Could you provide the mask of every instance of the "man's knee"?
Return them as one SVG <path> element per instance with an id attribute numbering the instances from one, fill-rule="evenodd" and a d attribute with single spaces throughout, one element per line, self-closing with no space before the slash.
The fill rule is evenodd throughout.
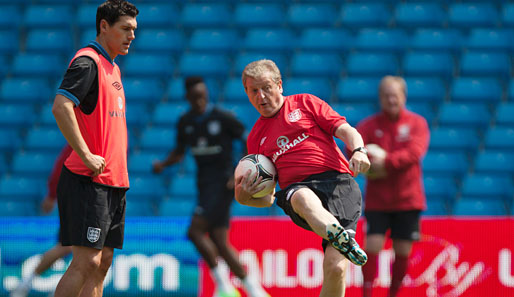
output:
<path id="1" fill-rule="evenodd" d="M 325 278 L 334 280 L 335 279 L 345 279 L 348 262 L 347 260 L 343 260 L 339 261 L 326 261 L 324 267 L 324 272 Z"/>
<path id="2" fill-rule="evenodd" d="M 299 189 L 290 197 L 291 201 L 290 201 L 294 211 L 304 218 L 307 212 L 312 212 L 315 206 L 314 203 L 318 203 L 321 205 L 320 199 L 309 199 L 315 195 L 310 188 L 305 188 Z"/>
<path id="3" fill-rule="evenodd" d="M 106 275 L 112 263 L 114 252 L 112 248 L 104 248 L 102 251 L 101 261 L 97 269 L 100 274 L 105 275 Z"/>

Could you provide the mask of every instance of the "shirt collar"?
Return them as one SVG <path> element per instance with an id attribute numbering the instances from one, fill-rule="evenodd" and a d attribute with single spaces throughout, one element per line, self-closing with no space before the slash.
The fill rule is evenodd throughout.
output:
<path id="1" fill-rule="evenodd" d="M 114 62 L 108 54 L 107 51 L 96 41 L 94 40 L 89 43 L 89 46 L 91 46 L 98 50 L 100 54 L 112 64 L 114 65 Z"/>

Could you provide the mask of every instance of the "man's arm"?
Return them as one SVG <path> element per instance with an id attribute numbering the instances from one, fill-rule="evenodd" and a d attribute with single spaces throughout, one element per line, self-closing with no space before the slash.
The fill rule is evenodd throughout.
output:
<path id="1" fill-rule="evenodd" d="M 94 176 L 101 174 L 105 168 L 105 159 L 101 156 L 92 154 L 89 149 L 80 131 L 74 111 L 74 103 L 63 95 L 57 94 L 54 100 L 54 103 L 52 108 L 52 112 L 56 120 L 58 126 L 66 140 L 88 168 L 92 170 Z"/>
<path id="2" fill-rule="evenodd" d="M 186 150 L 182 147 L 177 147 L 169 153 L 168 157 L 164 160 L 162 161 L 158 161 L 154 162 L 153 167 L 154 174 L 155 173 L 161 173 L 165 168 L 174 164 L 182 160 L 184 156 Z"/>
<path id="3" fill-rule="evenodd" d="M 364 142 L 361 136 L 358 131 L 347 123 L 342 123 L 336 130 L 334 134 L 345 143 L 348 149 L 352 151 L 356 148 L 364 146 Z M 370 162 L 366 154 L 358 151 L 351 156 L 349 161 L 350 171 L 351 169 L 356 177 L 360 173 L 364 173 L 368 170 L 370 166 Z"/>
<path id="4" fill-rule="evenodd" d="M 264 189 L 264 185 L 258 185 L 262 181 L 262 177 L 259 177 L 256 181 L 255 179 L 257 172 L 252 175 L 250 169 L 246 174 L 238 177 L 235 181 L 235 198 L 240 204 L 249 206 L 258 207 L 270 207 L 274 203 L 275 197 L 275 189 L 269 194 L 263 197 L 256 198 L 251 196 Z"/>

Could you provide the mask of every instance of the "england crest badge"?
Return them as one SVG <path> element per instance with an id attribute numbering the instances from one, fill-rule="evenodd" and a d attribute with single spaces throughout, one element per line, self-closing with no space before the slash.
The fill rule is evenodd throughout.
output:
<path id="1" fill-rule="evenodd" d="M 88 227 L 87 235 L 87 239 L 92 243 L 94 243 L 98 241 L 100 237 L 101 230 L 100 228 Z"/>
<path id="2" fill-rule="evenodd" d="M 300 109 L 296 109 L 294 110 L 288 114 L 288 120 L 291 122 L 295 122 L 299 121 L 302 117 L 302 114 Z"/>

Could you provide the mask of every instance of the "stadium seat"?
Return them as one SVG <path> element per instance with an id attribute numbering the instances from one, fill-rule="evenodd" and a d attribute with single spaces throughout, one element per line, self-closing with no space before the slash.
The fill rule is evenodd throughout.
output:
<path id="1" fill-rule="evenodd" d="M 138 77 L 158 78 L 162 79 L 171 76 L 175 70 L 175 66 L 173 62 L 172 57 L 168 54 L 140 54 L 132 54 L 125 57 L 124 58 L 123 66 L 121 70 L 123 74 L 129 77 L 139 76 Z"/>
<path id="2" fill-rule="evenodd" d="M 168 191 L 171 199 L 176 200 L 189 200 L 194 201 L 198 194 L 196 176 L 188 174 L 179 175 L 177 174 L 171 179 Z"/>
<path id="3" fill-rule="evenodd" d="M 160 80 L 153 78 L 125 78 L 123 81 L 123 88 L 124 86 L 126 100 L 129 105 L 133 103 L 155 103 L 160 102 L 164 95 L 164 90 Z"/>
<path id="4" fill-rule="evenodd" d="M 338 28 L 304 28 L 299 35 L 298 48 L 305 52 L 305 51 L 321 53 L 327 51 L 339 54 L 349 51 L 351 49 L 353 42 L 353 36 L 346 30 Z"/>
<path id="5" fill-rule="evenodd" d="M 510 177 L 503 175 L 498 175 L 471 174 L 466 176 L 465 176 L 462 182 L 462 196 L 467 197 L 481 198 L 490 201 L 492 200 L 511 199 L 514 192 L 512 181 Z"/>
<path id="6" fill-rule="evenodd" d="M 383 52 L 400 52 L 405 50 L 407 43 L 407 35 L 403 30 L 399 29 L 372 29 L 366 28 L 360 30 L 357 34 L 355 43 L 358 50 L 366 51 Z"/>
<path id="7" fill-rule="evenodd" d="M 346 121 L 351 125 L 355 127 L 360 121 L 378 111 L 375 106 L 369 103 L 353 104 L 345 104 L 335 103 L 331 104 L 332 108 L 341 115 L 346 117 Z"/>
<path id="8" fill-rule="evenodd" d="M 96 27 L 96 13 L 98 5 L 96 4 L 82 4 L 82 3 L 78 5 L 76 17 L 77 21 L 76 22 L 78 26 L 82 29 L 91 29 Z"/>
<path id="9" fill-rule="evenodd" d="M 158 127 L 162 126 L 171 129 L 176 129 L 176 126 L 181 116 L 183 116 L 186 112 L 190 110 L 189 104 L 185 103 L 161 103 L 156 106 L 151 116 L 151 121 L 153 125 Z"/>
<path id="10" fill-rule="evenodd" d="M 430 175 L 437 175 L 443 177 L 459 177 L 466 173 L 468 169 L 468 161 L 464 152 L 435 152 L 429 151 L 425 156 L 422 163 L 423 165 L 423 172 Z"/>
<path id="11" fill-rule="evenodd" d="M 426 120 L 429 126 L 431 126 L 433 121 L 435 117 L 435 115 L 434 111 L 432 107 L 429 103 L 417 102 L 407 102 L 406 107 L 407 109 L 424 117 Z"/>
<path id="12" fill-rule="evenodd" d="M 468 49 L 477 50 L 496 51 L 507 52 L 513 49 L 512 42 L 511 42 L 514 38 L 514 31 L 507 29 L 499 29 L 475 28 L 477 29 L 472 29 L 466 41 L 466 46 Z"/>
<path id="13" fill-rule="evenodd" d="M 369 103 L 376 104 L 378 101 L 378 92 L 379 80 L 378 78 L 358 77 L 347 77 L 339 80 L 336 87 L 337 91 L 337 97 L 339 102 L 350 102 Z"/>
<path id="14" fill-rule="evenodd" d="M 2 201 L 0 209 L 0 217 L 8 217 L 12 216 L 21 217 L 35 216 L 38 215 L 37 209 L 36 207 L 36 203 L 32 201 Z"/>
<path id="15" fill-rule="evenodd" d="M 37 127 L 31 129 L 28 131 L 25 139 L 24 148 L 30 151 L 36 151 L 59 152 L 63 148 L 66 143 L 66 141 L 60 130 L 57 127 L 53 128 L 41 128 Z"/>
<path id="16" fill-rule="evenodd" d="M 26 44 L 26 49 L 28 52 L 43 53 L 62 54 L 68 56 L 72 54 L 73 44 L 73 37 L 70 31 L 66 29 L 32 29 L 27 33 Z M 64 28 L 68 28 L 69 25 L 67 24 Z"/>
<path id="17" fill-rule="evenodd" d="M 452 102 L 469 103 L 481 103 L 483 104 L 490 103 L 496 104 L 501 100 L 503 91 L 499 81 L 493 78 L 484 78 L 462 77 L 454 79 L 451 88 L 451 98 Z"/>
<path id="18" fill-rule="evenodd" d="M 73 23 L 73 14 L 70 6 L 66 5 L 28 5 L 24 12 L 23 19 L 23 23 L 25 27 L 32 28 L 36 28 L 51 27 L 55 28 L 60 27 L 69 27 L 70 24 Z"/>
<path id="19" fill-rule="evenodd" d="M 423 182 L 424 186 L 425 194 L 428 201 L 441 200 L 445 200 L 449 201 L 454 200 L 457 192 L 457 188 L 456 183 L 454 178 L 449 176 L 442 176 L 437 173 L 433 174 L 424 174 Z"/>
<path id="20" fill-rule="evenodd" d="M 386 75 L 396 75 L 398 71 L 398 62 L 395 55 L 387 53 L 367 53 L 357 52 L 349 55 L 347 59 L 347 68 L 346 66 L 347 75 L 351 77 L 357 77 L 361 76 L 374 77 L 380 78 Z"/>
<path id="21" fill-rule="evenodd" d="M 486 149 L 492 149 L 513 150 L 514 148 L 514 127 L 492 127 L 487 130 L 485 134 L 484 144 Z"/>
<path id="22" fill-rule="evenodd" d="M 437 76 L 447 80 L 453 76 L 454 68 L 454 61 L 452 57 L 449 53 L 425 52 L 411 52 L 403 56 L 403 71 L 405 75 L 412 76 Z"/>
<path id="23" fill-rule="evenodd" d="M 0 127 L 19 128 L 25 128 L 28 126 L 33 124 L 35 119 L 35 112 L 33 106 L 28 105 L 24 104 L 10 104 L 0 103 Z"/>
<path id="24" fill-rule="evenodd" d="M 432 104 L 434 103 L 438 104 L 444 101 L 446 96 L 446 91 L 445 87 L 441 78 L 437 77 L 406 77 L 405 80 L 407 85 L 408 93 L 408 103 L 428 103 Z"/>
<path id="25" fill-rule="evenodd" d="M 387 27 L 391 19 L 391 12 L 384 3 L 378 2 L 372 2 L 370 1 L 366 3 L 347 3 L 342 5 L 340 13 L 341 24 L 351 28 L 374 27 Z"/>
<path id="26" fill-rule="evenodd" d="M 283 24 L 285 12 L 282 6 L 277 3 L 237 3 L 235 8 L 234 17 L 235 23 L 239 28 L 260 27 L 258 28 L 267 27 L 279 27 Z"/>
<path id="27" fill-rule="evenodd" d="M 479 153 L 476 157 L 474 165 L 474 172 L 481 174 L 514 174 L 514 153 L 511 151 L 486 150 Z"/>
<path id="28" fill-rule="evenodd" d="M 463 38 L 461 32 L 458 30 L 453 28 L 445 29 L 428 29 L 424 28 L 416 30 L 410 40 L 410 47 L 415 50 L 426 51 L 443 51 L 456 52 L 460 51 L 463 43 Z"/>
<path id="29" fill-rule="evenodd" d="M 340 74 L 342 66 L 342 62 L 339 56 L 340 55 L 327 53 L 298 53 L 293 55 L 291 63 L 291 76 L 305 76 L 338 77 Z"/>
<path id="30" fill-rule="evenodd" d="M 180 23 L 185 27 L 195 28 L 202 27 L 224 27 L 229 25 L 232 21 L 232 15 L 228 6 L 226 3 L 186 3 L 183 7 L 180 17 Z M 174 19 L 170 20 L 174 22 Z"/>
<path id="31" fill-rule="evenodd" d="M 231 211 L 231 215 L 236 217 L 240 217 L 242 216 L 246 217 L 261 216 L 270 216 L 270 208 L 267 207 L 263 208 L 253 207 L 240 204 L 240 203 L 235 202 L 232 204 Z"/>
<path id="32" fill-rule="evenodd" d="M 126 123 L 129 128 L 137 128 L 141 129 L 145 127 L 149 119 L 149 112 L 146 103 L 131 103 L 126 107 Z"/>
<path id="33" fill-rule="evenodd" d="M 54 152 L 44 152 L 34 151 L 30 152 L 19 151 L 14 154 L 12 162 L 12 173 L 25 176 L 32 176 L 36 177 L 47 178 L 53 167 L 57 156 L 58 150 Z"/>
<path id="34" fill-rule="evenodd" d="M 491 27 L 496 26 L 499 18 L 498 13 L 493 3 L 450 3 L 448 9 L 448 24 L 453 27 L 467 28 L 470 27 Z"/>
<path id="35" fill-rule="evenodd" d="M 139 13 L 137 17 L 138 27 L 143 28 L 168 28 L 172 27 L 176 25 L 179 13 L 174 5 L 166 3 L 138 3 L 137 6 Z M 137 31 L 136 36 L 137 38 Z"/>
<path id="36" fill-rule="evenodd" d="M 130 191 L 127 191 L 127 200 L 148 201 L 157 201 L 162 200 L 166 193 L 166 189 L 164 185 L 163 180 L 161 176 L 144 174 L 146 175 L 134 175 L 136 174 L 130 176 Z"/>
<path id="37" fill-rule="evenodd" d="M 15 5 L 6 5 L 2 4 L 1 6 L 0 4 L 0 28 L 3 29 L 10 29 L 10 30 L 18 28 L 21 22 L 22 18 L 20 7 Z"/>
<path id="38" fill-rule="evenodd" d="M 15 76 L 50 77 L 55 78 L 60 77 L 64 74 L 65 70 L 64 68 L 66 64 L 64 62 L 61 56 L 52 54 L 48 54 L 44 55 L 38 54 L 19 53 L 14 56 L 14 60 L 12 66 L 12 72 Z"/>
<path id="39" fill-rule="evenodd" d="M 480 104 L 445 103 L 440 106 L 438 118 L 438 123 L 441 125 L 445 125 L 449 127 L 472 127 L 478 129 L 486 129 L 488 126 L 491 118 L 491 114 L 485 105 Z"/>
<path id="40" fill-rule="evenodd" d="M 22 143 L 22 139 L 21 137 L 18 129 L 13 129 L 12 125 L 7 127 L 4 127 L 0 128 L 0 153 L 11 153 L 19 149 Z"/>
<path id="41" fill-rule="evenodd" d="M 195 75 L 206 77 L 216 77 L 218 78 L 225 77 L 229 74 L 230 66 L 230 62 L 227 56 L 223 54 L 193 53 L 185 53 L 180 57 L 179 64 L 179 71 L 180 75 L 185 77 Z"/>
<path id="42" fill-rule="evenodd" d="M 510 28 L 514 27 L 514 3 L 504 3 L 502 6 L 502 23 L 504 27 L 510 27 Z"/>
<path id="43" fill-rule="evenodd" d="M 461 56 L 460 69 L 460 74 L 464 76 L 491 76 L 507 80 L 510 78 L 511 68 L 510 56 L 505 53 L 494 53 L 486 51 L 482 51 L 478 52 L 466 52 Z"/>
<path id="44" fill-rule="evenodd" d="M 127 217 L 155 216 L 155 213 L 152 203 L 149 201 L 139 200 L 129 199 L 132 198 L 132 188 L 131 186 L 131 190 L 127 192 L 126 208 L 125 215 Z"/>
<path id="45" fill-rule="evenodd" d="M 184 33 L 180 30 L 176 29 L 161 29 L 157 28 L 155 29 L 143 29 L 136 32 L 136 41 L 131 46 L 132 50 L 132 46 L 135 52 L 153 53 L 170 55 L 171 53 L 176 54 L 180 53 L 184 48 L 186 44 Z"/>
<path id="46" fill-rule="evenodd" d="M 269 59 L 275 62 L 275 63 L 279 68 L 282 73 L 287 73 L 289 64 L 284 54 L 276 53 L 271 53 L 249 52 L 239 52 L 235 57 L 233 73 L 239 78 L 243 71 L 246 66 L 251 62 L 263 59 Z"/>
<path id="47" fill-rule="evenodd" d="M 228 53 L 232 52 L 237 51 L 240 43 L 239 41 L 239 37 L 236 31 L 231 29 L 198 29 L 193 31 L 189 41 L 189 49 L 193 51 L 213 52 Z"/>
<path id="48" fill-rule="evenodd" d="M 445 200 L 437 199 L 430 199 L 426 200 L 427 208 L 422 214 L 424 216 L 445 216 L 449 214 L 447 204 Z"/>
<path id="49" fill-rule="evenodd" d="M 167 154 L 151 152 L 144 151 L 132 152 L 128 157 L 128 168 L 130 175 L 135 174 L 136 176 L 153 175 L 152 170 L 153 170 L 152 166 L 155 161 L 159 161 L 165 158 Z M 173 167 L 167 167 L 172 169 Z"/>
<path id="50" fill-rule="evenodd" d="M 19 36 L 17 31 L 13 30 L 7 30 L 4 29 L 0 30 L 0 54 L 13 54 L 17 52 L 19 48 Z"/>
<path id="51" fill-rule="evenodd" d="M 80 34 L 79 46 L 82 47 L 87 46 L 91 41 L 95 40 L 96 36 L 96 29 L 92 28 L 93 29 L 87 29 L 83 30 Z M 137 34 L 136 32 L 136 38 L 137 36 L 138 32 Z M 137 42 L 133 43 L 136 44 Z M 116 62 L 118 63 L 117 59 Z M 133 46 L 132 43 L 131 46 Z"/>
<path id="52" fill-rule="evenodd" d="M 247 131 L 251 131 L 250 130 L 260 116 L 256 109 L 250 104 L 248 102 L 240 103 L 232 102 L 234 103 L 224 103 L 221 107 L 233 113 L 237 119 L 241 121 L 245 127 Z"/>
<path id="53" fill-rule="evenodd" d="M 505 206 L 502 201 L 494 200 L 474 199 L 463 197 L 455 203 L 453 214 L 459 216 L 493 216 L 506 215 L 506 211 Z"/>
<path id="54" fill-rule="evenodd" d="M 14 201 L 40 201 L 44 196 L 46 189 L 46 183 L 47 177 L 41 178 L 30 177 L 15 175 L 5 175 L 0 178 L 0 200 L 7 201 L 7 200 Z"/>
<path id="55" fill-rule="evenodd" d="M 191 175 L 196 176 L 197 172 L 197 167 L 196 162 L 193 155 L 191 153 L 187 152 L 186 153 L 183 159 L 178 163 L 179 169 L 178 167 L 178 172 L 186 175 Z"/>
<path id="56" fill-rule="evenodd" d="M 397 25 L 409 28 L 418 27 L 442 27 L 446 20 L 446 14 L 445 12 L 439 3 L 400 3 L 396 5 L 394 12 L 394 18 Z"/>
<path id="57" fill-rule="evenodd" d="M 162 216 L 183 217 L 184 216 L 188 217 L 192 215 L 195 207 L 196 206 L 195 199 L 186 200 L 182 199 L 175 199 L 167 199 L 161 202 L 159 206 L 159 215 Z"/>
<path id="58" fill-rule="evenodd" d="M 445 152 L 450 151 L 473 152 L 477 150 L 480 142 L 477 131 L 475 129 L 467 127 L 455 128 L 443 127 L 439 127 L 431 130 L 429 150 L 432 151 L 441 151 Z"/>
<path id="59" fill-rule="evenodd" d="M 511 79 L 508 86 L 508 91 L 507 98 L 509 102 L 514 102 L 514 79 Z"/>
<path id="60" fill-rule="evenodd" d="M 245 36 L 243 40 L 243 48 L 246 50 L 262 52 L 264 51 L 271 52 L 282 53 L 286 53 L 291 51 L 295 48 L 296 44 L 296 40 L 293 34 L 290 30 L 286 29 L 262 29 L 251 29 L 247 31 Z"/>
<path id="61" fill-rule="evenodd" d="M 514 127 L 514 102 L 509 102 L 505 103 L 502 103 L 497 105 L 495 120 L 495 123 L 497 126 Z"/>
<path id="62" fill-rule="evenodd" d="M 287 22 L 290 26 L 299 28 L 316 27 L 331 27 L 335 24 L 337 17 L 337 13 L 335 8 L 333 5 L 325 3 L 294 3 L 289 5 L 286 17 Z"/>
<path id="63" fill-rule="evenodd" d="M 47 81 L 40 78 L 9 78 L 2 81 L 0 88 L 0 100 L 3 102 L 18 104 L 37 103 L 45 103 L 52 100 L 55 95 L 51 91 Z"/>
<path id="64" fill-rule="evenodd" d="M 224 85 L 223 98 L 223 102 L 236 102 L 246 104 L 248 103 L 248 98 L 245 92 L 244 88 L 242 84 L 241 78 L 237 77 L 233 78 L 230 78 L 226 81 Z"/>
<path id="65" fill-rule="evenodd" d="M 0 77 L 4 77 L 6 74 L 10 72 L 11 68 L 11 63 L 10 63 L 8 58 L 7 55 L 0 53 Z"/>
<path id="66" fill-rule="evenodd" d="M 330 83 L 327 79 L 318 77 L 290 77 L 285 79 L 283 86 L 284 90 L 283 95 L 290 95 L 304 93 L 308 93 L 316 96 L 325 101 L 330 102 L 332 98 L 332 87 Z"/>
<path id="67" fill-rule="evenodd" d="M 150 127 L 152 128 L 147 128 L 142 132 L 140 142 L 140 147 L 148 152 L 159 153 L 163 154 L 167 153 L 175 147 L 176 141 L 176 129 L 158 128 Z"/>

